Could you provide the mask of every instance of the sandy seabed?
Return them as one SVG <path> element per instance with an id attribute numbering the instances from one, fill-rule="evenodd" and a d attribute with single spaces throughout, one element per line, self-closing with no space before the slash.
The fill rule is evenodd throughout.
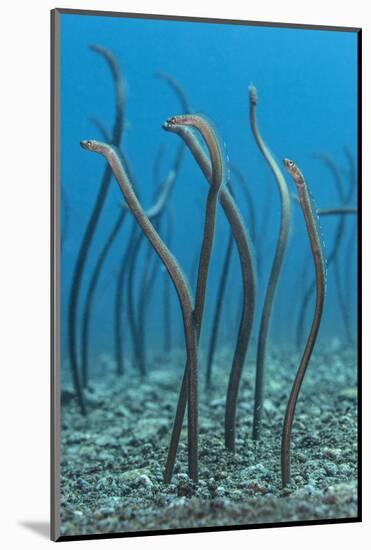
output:
<path id="1" fill-rule="evenodd" d="M 163 484 L 163 473 L 182 373 L 182 355 L 179 351 L 153 359 L 148 377 L 143 381 L 130 371 L 120 379 L 114 376 L 114 362 L 107 355 L 103 365 L 96 365 L 96 372 L 86 396 L 89 411 L 85 419 L 80 415 L 72 392 L 65 386 L 62 393 L 61 455 L 61 536 L 237 525 L 350 518 L 357 518 L 357 420 L 356 353 L 352 350 L 329 352 L 319 350 L 313 356 L 300 394 L 293 426 L 291 484 L 283 490 L 281 486 L 280 449 L 282 425 L 286 403 L 299 358 L 295 353 L 274 352 L 267 358 L 266 393 L 261 441 L 256 442 L 251 439 L 253 403 L 254 365 L 247 361 L 240 389 L 237 425 L 236 454 L 229 453 L 224 446 L 224 404 L 232 352 L 225 347 L 219 352 L 214 365 L 213 390 L 204 392 L 204 373 L 200 371 L 199 426 L 199 483 L 196 487 L 187 476 L 186 427 L 183 431 L 173 478 L 170 485 Z"/>

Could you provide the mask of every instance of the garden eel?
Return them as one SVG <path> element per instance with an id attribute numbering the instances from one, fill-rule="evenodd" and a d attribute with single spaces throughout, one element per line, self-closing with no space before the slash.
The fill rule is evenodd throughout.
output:
<path id="1" fill-rule="evenodd" d="M 89 342 L 89 333 L 91 317 L 91 308 L 93 303 L 93 299 L 101 271 L 109 251 L 125 219 L 127 212 L 124 208 L 120 207 L 119 213 L 115 223 L 99 255 L 90 280 L 86 296 L 82 319 L 82 344 L 81 351 L 82 379 L 83 387 L 87 389 L 88 383 L 88 364 Z"/>
<path id="2" fill-rule="evenodd" d="M 151 247 L 149 247 L 144 261 L 146 266 L 145 274 L 142 278 L 141 285 L 139 290 L 138 307 L 138 320 L 136 324 L 138 332 L 142 342 L 141 349 L 143 363 L 146 365 L 146 319 L 149 302 L 159 269 L 160 262 L 156 256 L 153 256 L 153 252 Z M 170 282 L 165 271 L 165 276 L 163 276 L 164 295 L 163 296 L 164 329 L 165 339 L 168 346 L 166 351 L 171 351 L 171 346 L 170 307 Z M 167 228 L 168 230 L 164 239 L 168 247 L 171 248 L 172 236 L 172 228 L 168 224 Z M 163 227 L 164 216 L 161 216 L 154 224 L 156 229 L 160 234 Z"/>
<path id="3" fill-rule="evenodd" d="M 128 246 L 124 253 L 120 266 L 116 283 L 114 315 L 115 321 L 115 353 L 117 369 L 117 374 L 120 375 L 124 373 L 124 357 L 122 349 L 122 336 L 123 328 L 122 321 L 123 289 L 126 272 L 131 270 L 132 264 L 136 259 L 136 255 L 138 251 L 135 247 L 136 244 L 135 239 L 136 227 L 135 225 L 129 237 Z M 139 341 L 139 335 L 141 323 L 144 322 L 144 308 L 143 298 L 149 294 L 156 274 L 153 269 L 150 279 L 147 278 L 147 273 L 143 274 L 143 278 L 141 284 L 141 289 L 146 287 L 145 292 L 140 291 L 141 301 L 141 305 L 137 323 L 135 322 L 134 309 L 134 304 L 130 309 L 130 304 L 133 299 L 134 291 L 133 293 L 134 276 L 127 290 L 129 308 L 133 314 L 128 316 L 128 323 L 134 342 L 135 356 L 139 365 L 145 365 L 144 350 Z M 184 111 L 189 112 L 190 110 L 186 95 L 177 81 L 169 75 L 162 73 L 156 73 L 154 76 L 163 80 L 168 83 L 175 93 Z M 97 128 L 102 135 L 103 141 L 110 142 L 109 134 L 102 123 L 95 118 L 91 118 L 91 121 Z M 154 171 L 155 181 L 159 181 L 158 172 L 159 164 L 163 154 L 163 149 L 161 146 L 155 159 Z M 180 162 L 185 148 L 181 145 L 177 152 L 173 169 L 177 172 L 180 166 Z M 129 168 L 127 160 L 125 156 L 122 160 L 125 168 L 130 180 L 133 181 L 132 172 Z M 164 285 L 167 289 L 165 293 L 169 296 L 169 280 L 167 276 L 164 280 Z M 167 310 L 168 300 L 166 300 L 164 310 Z M 171 334 L 167 330 L 165 334 Z M 141 237 L 138 242 L 141 244 Z M 126 268 L 129 262 L 129 269 Z M 84 341 L 81 346 L 84 348 Z M 151 251 L 151 247 L 147 250 Z M 91 308 L 91 304 L 87 307 Z"/>
<path id="4" fill-rule="evenodd" d="M 313 279 L 307 287 L 303 295 L 299 312 L 298 320 L 296 326 L 296 348 L 300 349 L 304 334 L 304 322 L 306 317 L 306 313 L 313 293 L 315 289 L 315 279 Z M 316 212 L 319 217 L 324 217 L 356 215 L 358 214 L 358 209 L 354 207 L 346 207 L 336 206 L 338 207 L 324 208 L 320 208 L 316 209 Z M 327 257 L 326 265 L 328 271 L 334 260 L 337 252 L 336 243 Z M 342 241 L 341 231 L 341 227 L 338 225 L 335 236 L 334 242 L 338 243 L 338 240 Z M 352 248 L 349 247 L 349 252 L 345 255 L 348 259 L 350 257 L 350 253 L 354 248 L 354 238 L 352 241 Z M 305 263 L 303 271 L 306 275 L 308 271 Z M 302 274 L 298 280 L 304 280 L 304 276 Z M 297 197 L 292 197 L 296 203 Z"/>
<path id="5" fill-rule="evenodd" d="M 169 352 L 172 346 L 171 323 L 171 298 L 169 280 L 168 278 L 164 278 L 163 292 L 164 304 L 163 312 L 164 314 L 164 351 Z M 155 72 L 154 77 L 164 81 L 172 88 L 180 103 L 182 112 L 184 113 L 188 113 L 192 112 L 188 99 L 184 91 L 176 79 L 175 79 L 166 73 L 162 72 Z M 174 215 L 173 210 L 168 211 L 166 230 L 166 235 L 165 239 L 169 246 L 173 237 Z"/>
<path id="6" fill-rule="evenodd" d="M 108 236 L 98 256 L 95 264 L 93 268 L 86 295 L 82 318 L 81 345 L 81 365 L 83 385 L 85 389 L 88 386 L 90 334 L 90 326 L 91 312 L 93 305 L 95 294 L 102 271 L 109 252 L 118 234 L 126 216 L 122 216 L 122 211 L 120 211 L 111 231 Z M 107 130 L 102 122 L 95 117 L 91 117 L 90 121 L 97 129 L 105 142 L 110 143 L 111 139 Z M 121 350 L 121 341 L 118 346 L 116 343 L 116 371 L 118 375 L 122 375 L 124 371 L 123 360 L 123 356 Z M 126 158 L 124 164 L 129 175 L 130 173 Z"/>
<path id="7" fill-rule="evenodd" d="M 134 264 L 136 260 L 143 242 L 143 234 L 141 231 L 138 238 L 137 245 L 132 247 L 133 254 L 127 259 L 125 254 L 123 260 L 129 264 L 128 269 L 129 274 L 127 282 L 127 287 L 126 291 L 129 311 L 128 319 L 128 323 L 133 340 L 134 348 L 134 358 L 141 371 L 145 371 L 145 351 L 140 341 L 140 320 L 141 312 L 139 312 L 137 321 L 135 318 L 134 309 L 134 296 L 135 292 L 134 287 L 135 282 L 134 271 Z M 189 112 L 190 108 L 185 94 L 178 82 L 173 78 L 165 73 L 155 73 L 155 77 L 165 81 L 174 92 L 184 112 Z M 184 144 L 180 144 L 175 155 L 175 159 L 173 167 L 174 171 L 178 173 L 185 149 Z M 117 291 L 117 296 L 119 292 L 123 295 L 123 285 Z M 125 274 L 123 274 L 120 282 L 124 285 Z M 157 156 L 156 163 L 156 170 L 158 166 L 159 159 Z M 128 171 L 129 178 L 132 182 L 131 174 Z M 115 314 L 117 319 L 122 314 Z M 116 334 L 119 335 L 119 329 L 117 329 Z M 133 233 L 131 238 L 136 238 Z M 146 277 L 145 272 L 142 277 Z M 142 284 L 146 283 L 142 279 Z M 122 297 L 119 301 L 122 301 Z"/>
<path id="8" fill-rule="evenodd" d="M 80 142 L 83 149 L 101 154 L 108 163 L 126 200 L 128 206 L 140 227 L 160 258 L 171 278 L 177 293 L 182 312 L 187 358 L 188 423 L 188 460 L 189 476 L 194 482 L 198 482 L 198 414 L 197 391 L 197 339 L 193 316 L 193 303 L 187 282 L 176 260 L 155 230 L 152 224 L 139 202 L 137 198 L 115 147 L 101 142 L 90 140 L 85 140 Z"/>
<path id="9" fill-rule="evenodd" d="M 332 174 L 339 197 L 342 203 L 347 204 L 350 200 L 353 194 L 353 186 L 349 187 L 348 193 L 346 192 L 344 184 L 338 168 L 336 164 L 329 155 L 322 153 L 317 153 L 312 157 L 321 161 L 322 161 Z"/>
<path id="10" fill-rule="evenodd" d="M 230 164 L 231 173 L 233 173 L 239 181 L 241 189 L 246 201 L 248 212 L 249 225 L 251 237 L 253 244 L 256 245 L 257 241 L 257 228 L 255 208 L 254 201 L 247 184 L 244 176 L 239 168 L 233 164 Z"/>
<path id="11" fill-rule="evenodd" d="M 137 327 L 138 333 L 142 341 L 141 358 L 146 371 L 147 369 L 147 318 L 152 292 L 155 284 L 159 269 L 159 265 L 162 266 L 157 257 L 153 252 L 152 248 L 148 247 L 145 260 L 147 268 L 142 271 L 144 271 L 138 295 L 138 304 L 137 309 L 138 313 L 137 318 Z M 161 235 L 164 217 L 162 216 L 155 220 L 153 224 L 157 232 Z M 168 247 L 170 248 L 169 243 L 164 239 Z M 166 279 L 169 279 L 165 273 Z"/>
<path id="12" fill-rule="evenodd" d="M 135 236 L 131 254 L 128 259 L 129 263 L 128 268 L 126 290 L 127 312 L 128 327 L 131 335 L 133 349 L 132 350 L 133 355 L 132 359 L 133 367 L 138 370 L 142 377 L 146 375 L 146 368 L 144 364 L 144 359 L 142 351 L 142 344 L 137 324 L 135 300 L 135 287 L 134 285 L 136 280 L 135 273 L 139 254 L 144 243 L 143 232 L 141 232 L 136 225 L 135 230 Z M 156 224 L 152 221 L 155 230 L 157 231 Z"/>
<path id="13" fill-rule="evenodd" d="M 342 215 L 349 215 L 358 214 L 358 207 L 343 206 L 338 206 L 326 208 L 316 208 L 316 214 L 321 217 L 333 216 Z M 292 199 L 295 203 L 299 204 L 299 200 L 298 200 L 297 196 L 290 195 Z"/>
<path id="14" fill-rule="evenodd" d="M 68 341 L 70 364 L 72 379 L 81 414 L 86 415 L 86 409 L 84 397 L 80 382 L 80 378 L 78 370 L 78 361 L 76 335 L 77 310 L 82 280 L 85 268 L 87 258 L 95 231 L 99 220 L 108 191 L 111 178 L 111 171 L 108 164 L 105 169 L 97 196 L 80 245 L 73 273 L 69 297 L 68 310 Z M 114 81 L 116 101 L 114 125 L 112 132 L 112 142 L 115 146 L 119 145 L 121 138 L 123 126 L 124 92 L 124 88 L 118 65 L 111 52 L 100 46 L 94 45 L 89 48 L 95 52 L 103 56 L 108 64 Z"/>
<path id="15" fill-rule="evenodd" d="M 146 363 L 145 358 L 144 345 L 141 339 L 141 310 L 144 305 L 139 305 L 139 312 L 138 319 L 135 318 L 134 291 L 134 274 L 139 252 L 143 241 L 144 233 L 140 231 L 136 231 L 130 255 L 130 263 L 128 271 L 127 292 L 128 316 L 131 320 L 129 324 L 133 342 L 135 363 L 141 375 L 145 377 L 146 371 Z M 147 216 L 155 227 L 156 232 L 158 219 L 163 212 L 166 205 L 175 182 L 177 173 L 182 156 L 182 152 L 179 150 L 175 161 L 174 168 L 170 170 L 168 175 L 160 187 L 157 199 L 152 207 L 145 212 Z M 143 287 L 140 296 L 141 301 L 143 298 Z"/>
<path id="16" fill-rule="evenodd" d="M 82 322 L 81 347 L 81 357 L 82 379 L 84 388 L 88 387 L 89 360 L 90 336 L 90 328 L 91 312 L 98 283 L 108 254 L 113 244 L 126 217 L 120 209 L 117 218 L 113 225 L 112 229 L 103 245 L 101 250 L 97 257 L 95 264 L 92 270 L 92 274 L 89 282 L 83 309 Z M 101 134 L 104 141 L 111 142 L 109 134 L 104 125 L 97 119 L 93 117 L 89 120 L 98 130 Z M 124 371 L 123 364 L 123 355 L 119 351 L 119 355 L 116 354 L 117 374 L 122 375 Z M 130 177 L 131 172 L 128 166 L 127 158 L 122 157 L 126 170 Z M 118 347 L 116 344 L 116 351 Z"/>
<path id="17" fill-rule="evenodd" d="M 163 344 L 165 353 L 169 353 L 172 347 L 171 314 L 171 298 L 170 287 L 168 283 L 168 278 L 164 278 L 163 285 L 163 294 L 164 306 L 163 311 L 164 317 L 163 321 L 164 325 L 164 342 Z M 174 213 L 172 208 L 170 204 L 170 208 L 168 211 L 165 240 L 170 247 L 172 240 L 173 236 L 174 218 Z"/>
<path id="18" fill-rule="evenodd" d="M 108 143 L 111 141 L 109 134 L 105 126 L 100 120 L 95 117 L 90 117 L 90 121 L 96 128 L 99 132 L 100 133 L 103 140 Z"/>
<path id="19" fill-rule="evenodd" d="M 216 346 L 219 331 L 223 301 L 224 299 L 227 283 L 228 275 L 230 267 L 233 248 L 233 235 L 230 229 L 229 234 L 220 279 L 215 307 L 210 340 L 207 357 L 205 387 L 207 391 L 211 385 L 211 380 L 212 368 Z"/>
<path id="20" fill-rule="evenodd" d="M 282 173 L 267 147 L 260 134 L 256 121 L 255 109 L 257 104 L 257 94 L 256 89 L 253 85 L 249 86 L 250 122 L 252 131 L 257 144 L 262 154 L 272 171 L 277 184 L 280 196 L 281 210 L 281 216 L 279 233 L 273 262 L 265 295 L 259 331 L 257 350 L 256 377 L 255 388 L 254 413 L 253 428 L 253 439 L 259 439 L 261 430 L 261 421 L 263 408 L 264 394 L 264 375 L 266 344 L 274 299 L 283 259 L 286 250 L 290 221 L 290 194 L 285 180 Z"/>
<path id="21" fill-rule="evenodd" d="M 119 213 L 111 231 L 108 236 L 96 260 L 89 283 L 83 310 L 82 321 L 81 355 L 82 377 L 82 383 L 84 388 L 88 386 L 89 348 L 89 337 L 92 306 L 99 278 L 110 249 L 125 219 L 128 207 L 124 204 L 120 209 Z M 175 178 L 174 169 L 171 169 L 167 177 L 161 187 L 157 203 L 152 209 L 156 216 L 161 213 L 170 194 Z M 121 344 L 122 324 L 119 318 L 121 314 L 115 310 L 115 319 L 118 323 L 119 327 L 115 331 L 115 346 L 116 354 L 117 374 L 122 375 L 124 371 L 124 365 Z M 98 128 L 104 137 L 107 133 L 102 125 L 95 119 L 91 120 Z M 121 302 L 118 307 L 122 308 L 122 298 L 120 297 L 119 302 Z M 120 342 L 117 341 L 117 334 L 120 334 Z M 175 166 L 177 166 L 178 158 L 177 155 Z M 152 217 L 151 211 L 148 217 Z"/>
<path id="22" fill-rule="evenodd" d="M 260 273 L 263 273 L 264 271 L 266 260 L 268 255 L 265 250 L 269 244 L 265 242 L 266 228 L 271 226 L 272 213 L 274 206 L 272 198 L 271 188 L 270 181 L 268 184 L 268 173 L 267 175 L 264 196 L 262 199 L 262 205 L 261 210 L 263 214 L 260 221 L 257 233 L 257 242 L 260 242 L 261 244 L 258 248 L 257 256 L 257 260 L 259 267 Z"/>
<path id="23" fill-rule="evenodd" d="M 120 376 L 124 373 L 124 357 L 122 341 L 123 332 L 123 292 L 125 277 L 127 271 L 127 267 L 133 254 L 135 243 L 135 239 L 138 227 L 134 220 L 133 226 L 132 225 L 126 248 L 123 254 L 118 272 L 115 290 L 114 309 L 114 345 L 115 349 L 116 371 L 117 375 Z"/>
<path id="24" fill-rule="evenodd" d="M 338 256 L 344 236 L 345 228 L 345 218 L 340 217 L 335 232 L 333 247 L 327 259 L 327 270 L 334 262 L 334 273 L 336 290 L 342 316 L 347 336 L 348 343 L 352 342 L 347 308 L 341 287 L 340 280 L 340 266 L 338 262 Z M 352 184 L 347 194 L 346 193 L 339 170 L 333 160 L 328 155 L 322 154 L 316 154 L 314 158 L 321 160 L 329 170 L 333 177 L 339 198 L 346 206 L 352 197 L 354 187 Z M 315 288 L 315 282 L 313 279 L 306 289 L 299 311 L 296 332 L 296 346 L 299 350 L 303 341 L 304 326 L 308 307 Z"/>
<path id="25" fill-rule="evenodd" d="M 261 248 L 257 246 L 259 240 L 255 207 L 253 198 L 244 176 L 240 169 L 236 166 L 230 163 L 231 174 L 234 174 L 239 183 L 247 205 L 248 226 L 255 252 L 255 262 L 257 274 L 257 280 L 260 280 L 262 261 L 262 253 Z M 268 216 L 268 210 L 264 217 L 265 223 L 267 222 Z M 263 234 L 265 232 L 264 228 Z"/>
<path id="26" fill-rule="evenodd" d="M 157 187 L 159 182 L 162 180 L 161 175 L 161 171 L 160 169 L 162 162 L 165 150 L 164 144 L 160 144 L 160 145 L 157 150 L 156 154 L 154 158 L 152 169 L 153 184 L 155 189 Z"/>
<path id="27" fill-rule="evenodd" d="M 252 246 L 240 214 L 235 202 L 227 188 L 224 185 L 219 194 L 219 200 L 230 225 L 240 258 L 243 293 L 242 311 L 237 340 L 228 385 L 225 416 L 225 444 L 228 449 L 235 451 L 235 426 L 238 391 L 246 353 L 250 337 L 254 313 L 256 296 L 255 281 L 255 269 L 253 261 Z M 212 170 L 211 165 L 201 146 L 193 134 L 188 128 L 181 126 L 175 126 L 170 129 L 179 135 L 189 148 L 209 184 L 212 176 Z M 187 396 L 182 391 L 183 403 L 178 402 L 178 407 L 182 406 L 184 411 Z"/>
<path id="28" fill-rule="evenodd" d="M 145 256 L 142 261 L 144 262 L 145 269 L 142 270 L 142 275 L 138 291 L 137 318 L 136 327 L 138 338 L 142 340 L 141 351 L 143 355 L 143 363 L 146 367 L 147 362 L 146 357 L 146 316 L 150 298 L 150 294 L 156 278 L 158 268 L 161 263 L 153 252 L 152 246 L 147 242 L 147 248 L 145 252 Z M 160 172 L 161 162 L 164 152 L 165 147 L 161 144 L 155 157 L 152 171 L 154 188 L 153 201 L 156 201 L 161 188 L 162 178 Z M 162 219 L 163 210 L 159 217 L 154 220 L 153 224 L 157 232 L 161 235 Z M 169 283 L 169 278 L 166 273 L 165 279 Z M 171 249 L 166 239 L 164 239 L 169 249 Z"/>
<path id="29" fill-rule="evenodd" d="M 163 72 L 159 71 L 154 73 L 154 77 L 164 81 L 168 83 L 168 84 L 173 90 L 177 96 L 179 101 L 181 105 L 181 108 L 184 113 L 191 113 L 191 108 L 185 93 L 184 91 L 177 81 L 170 75 Z"/>
<path id="30" fill-rule="evenodd" d="M 315 287 L 315 279 L 308 286 L 305 291 L 302 300 L 297 323 L 296 338 L 296 347 L 299 349 L 303 340 L 304 325 L 307 309 Z M 334 207 L 316 209 L 316 213 L 319 217 L 346 216 L 358 214 L 358 207 L 339 206 Z M 338 223 L 334 239 L 335 244 L 327 258 L 327 272 L 335 259 L 339 242 L 341 243 L 343 239 L 343 233 L 342 226 Z M 298 202 L 297 196 L 290 196 L 294 201 Z M 346 257 L 350 257 L 350 246 L 349 251 Z M 354 240 L 352 240 L 352 246 L 354 249 Z"/>
<path id="31" fill-rule="evenodd" d="M 142 275 L 137 294 L 138 294 L 136 312 L 137 312 L 135 326 L 137 338 L 140 343 L 139 353 L 139 367 L 143 373 L 147 374 L 147 345 L 146 322 L 146 317 L 149 306 L 150 298 L 150 294 L 156 278 L 159 263 L 157 255 L 153 254 L 153 249 L 149 243 L 148 242 L 144 257 L 142 259 L 142 266 L 146 266 L 140 271 Z M 157 233 L 161 234 L 161 229 L 162 215 L 152 221 L 154 227 Z M 169 244 L 165 241 L 169 248 Z M 166 272 L 166 278 L 168 278 Z"/>
<path id="32" fill-rule="evenodd" d="M 285 159 L 283 162 L 295 185 L 298 193 L 301 207 L 305 221 L 309 239 L 315 268 L 316 280 L 316 301 L 314 314 L 312 324 L 299 367 L 296 374 L 287 405 L 283 427 L 281 450 L 282 484 L 284 488 L 290 482 L 290 445 L 292 426 L 297 399 L 316 340 L 321 320 L 324 302 L 325 292 L 325 266 L 321 243 L 317 227 L 316 218 L 316 214 L 313 208 L 306 184 L 303 176 L 299 169 L 291 160 Z"/>
<path id="33" fill-rule="evenodd" d="M 165 122 L 164 128 L 170 132 L 176 126 L 189 126 L 198 130 L 202 136 L 208 148 L 212 170 L 211 175 L 210 188 L 207 198 L 204 231 L 201 248 L 196 288 L 194 317 L 198 338 L 200 334 L 205 300 L 206 287 L 208 272 L 213 242 L 215 226 L 216 210 L 219 192 L 225 177 L 225 169 L 215 131 L 209 123 L 201 116 L 188 114 L 171 117 Z"/>
<path id="34" fill-rule="evenodd" d="M 155 281 L 159 265 L 158 258 L 154 255 L 151 245 L 147 242 L 148 246 L 144 260 L 145 269 L 142 272 L 142 277 L 139 289 L 138 308 L 137 306 L 138 313 L 136 327 L 138 339 L 141 339 L 141 360 L 146 370 L 146 314 L 151 292 Z M 163 156 L 164 148 L 162 144 L 158 150 L 157 154 L 155 158 L 153 168 L 154 184 L 157 188 L 159 180 L 161 183 L 160 169 L 161 161 Z M 155 230 L 161 234 L 161 228 L 163 209 L 161 214 L 154 222 Z M 154 200 L 156 200 L 159 192 L 156 188 L 154 196 Z M 169 283 L 169 278 L 165 276 L 166 283 Z M 170 248 L 169 242 L 165 239 L 168 247 Z M 183 148 L 178 149 L 182 150 L 181 157 L 183 154 Z M 161 185 L 160 190 L 161 193 Z"/>
<path id="35" fill-rule="evenodd" d="M 357 169 L 355 161 L 353 156 L 349 149 L 346 147 L 344 147 L 343 150 L 348 162 L 349 166 L 349 173 L 350 185 L 349 192 L 346 199 L 349 201 L 351 200 L 357 187 Z"/>
<path id="36" fill-rule="evenodd" d="M 221 152 L 215 132 L 210 124 L 202 116 L 186 114 L 168 118 L 164 124 L 164 130 L 177 132 L 177 129 L 189 126 L 198 130 L 205 142 L 209 152 L 211 165 L 210 184 L 206 207 L 204 230 L 200 254 L 196 289 L 195 306 L 193 314 L 196 332 L 197 341 L 199 340 L 203 314 L 208 272 L 214 235 L 216 210 L 219 193 L 225 176 Z M 168 454 L 164 475 L 164 483 L 169 483 L 172 476 L 184 415 L 187 398 L 187 378 L 189 374 L 189 367 L 187 362 L 182 380 Z"/>
<path id="37" fill-rule="evenodd" d="M 339 228 L 337 232 L 339 236 L 339 242 L 336 242 L 336 251 L 334 259 L 334 277 L 340 311 L 344 326 L 346 338 L 348 345 L 353 345 L 353 340 L 350 325 L 348 306 L 342 287 L 341 280 L 343 269 L 340 263 L 340 242 L 344 239 L 344 235 L 346 228 L 346 217 L 340 217 L 338 224 Z M 315 157 L 322 161 L 329 170 L 333 176 L 340 200 L 345 205 L 347 206 L 352 197 L 354 188 L 353 185 L 349 185 L 348 192 L 346 189 L 340 171 L 335 163 L 330 156 L 322 153 L 315 155 Z"/>
<path id="38" fill-rule="evenodd" d="M 304 323 L 306 318 L 306 314 L 316 283 L 313 279 L 306 289 L 302 301 L 297 324 L 296 339 L 296 347 L 299 348 L 303 340 Z M 341 224 L 338 224 L 335 235 L 333 240 L 334 242 L 333 248 L 327 257 L 327 272 L 331 266 L 334 262 L 336 258 L 338 252 L 338 248 L 342 242 L 344 233 Z"/>
<path id="39" fill-rule="evenodd" d="M 357 214 L 359 210 L 355 207 L 333 207 L 331 208 L 323 208 L 317 209 L 317 212 L 318 216 L 325 216 L 344 215 L 348 215 Z"/>

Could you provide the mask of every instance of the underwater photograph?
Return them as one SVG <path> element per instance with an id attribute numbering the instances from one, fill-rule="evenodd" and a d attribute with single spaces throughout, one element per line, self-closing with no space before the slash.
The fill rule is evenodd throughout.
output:
<path id="1" fill-rule="evenodd" d="M 55 306 L 54 367 L 52 509 L 55 541 L 98 536 L 148 534 L 360 520 L 358 393 L 358 206 L 359 28 L 333 28 L 62 10 L 52 10 L 54 169 Z"/>

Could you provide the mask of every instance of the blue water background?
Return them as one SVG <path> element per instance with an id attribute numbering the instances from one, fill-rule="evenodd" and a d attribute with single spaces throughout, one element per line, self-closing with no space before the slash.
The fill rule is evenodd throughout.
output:
<path id="1" fill-rule="evenodd" d="M 122 147 L 130 161 L 144 207 L 150 206 L 156 187 L 153 175 L 153 165 L 159 146 L 165 146 L 160 173 L 165 176 L 171 167 L 179 138 L 161 129 L 165 119 L 181 112 L 178 99 L 166 83 L 153 77 L 155 71 L 166 72 L 177 80 L 184 89 L 194 112 L 205 114 L 216 126 L 221 143 L 226 143 L 229 158 L 244 174 L 255 205 L 259 234 L 257 246 L 261 247 L 264 259 L 262 274 L 258 282 L 258 304 L 254 330 L 256 335 L 262 303 L 277 237 L 280 211 L 278 193 L 274 179 L 254 141 L 249 123 L 247 88 L 251 82 L 257 87 L 259 100 L 257 110 L 258 123 L 263 137 L 279 163 L 285 156 L 294 159 L 303 171 L 316 204 L 320 207 L 336 206 L 340 203 L 331 173 L 312 154 L 319 152 L 329 154 L 338 165 L 348 187 L 349 167 L 342 147 L 347 146 L 356 160 L 357 146 L 357 38 L 355 33 L 202 23 L 133 19 L 63 14 L 61 21 L 61 180 L 69 206 L 68 231 L 61 258 L 62 358 L 69 357 L 66 342 L 66 314 L 71 277 L 81 239 L 98 191 L 104 168 L 103 157 L 84 151 L 79 144 L 81 139 L 101 139 L 89 117 L 97 117 L 110 131 L 114 114 L 114 91 L 110 72 L 103 58 L 89 50 L 89 44 L 99 44 L 111 50 L 118 60 L 126 83 L 125 126 Z M 278 289 L 269 339 L 283 346 L 295 344 L 295 320 L 304 287 L 313 275 L 308 239 L 299 207 L 293 203 L 289 247 Z M 172 196 L 175 218 L 172 250 L 188 276 L 200 245 L 203 225 L 203 207 L 208 188 L 198 167 L 187 151 Z M 113 351 L 113 300 L 119 263 L 126 246 L 131 224 L 127 219 L 109 255 L 97 290 L 92 319 L 92 355 Z M 219 207 L 215 242 L 210 276 L 201 345 L 207 344 L 218 282 L 228 234 L 223 212 Z M 118 213 L 123 198 L 113 178 L 88 260 L 82 288 L 82 300 L 94 262 Z M 221 342 L 234 344 L 238 322 L 238 305 L 241 293 L 239 263 L 235 252 L 223 315 Z M 318 345 L 328 346 L 334 338 L 344 339 L 344 329 L 334 288 L 334 278 L 331 270 L 328 275 L 326 306 Z M 160 273 L 148 311 L 148 343 L 155 351 L 162 347 L 162 278 L 166 275 Z M 351 262 L 351 293 L 347 298 L 354 335 L 356 331 L 356 247 L 355 218 L 348 218 L 345 242 L 354 235 L 353 255 L 346 257 L 344 245 L 340 258 L 344 271 Z M 172 312 L 175 345 L 183 345 L 181 319 L 176 299 L 172 296 Z M 332 249 L 336 219 L 322 219 L 322 232 L 327 251 Z M 247 227 L 249 223 L 247 205 L 236 182 L 234 190 Z M 308 268 L 305 280 L 300 280 L 305 264 Z M 287 178 L 290 190 L 295 192 L 292 182 Z M 138 274 L 145 267 L 141 259 Z M 356 191 L 352 203 L 356 205 Z M 62 230 L 64 220 L 62 203 Z"/>

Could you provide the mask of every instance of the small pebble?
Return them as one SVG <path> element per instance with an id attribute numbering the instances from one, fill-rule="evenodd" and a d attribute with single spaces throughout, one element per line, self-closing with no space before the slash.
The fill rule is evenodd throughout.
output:
<path id="1" fill-rule="evenodd" d="M 142 474 L 144 475 L 139 476 L 136 481 L 137 481 L 137 484 L 141 485 L 149 489 L 153 487 L 153 484 L 151 480 L 148 475 Z"/>
<path id="2" fill-rule="evenodd" d="M 325 462 L 324 466 L 325 472 L 326 470 L 327 475 L 332 476 L 336 476 L 338 469 L 336 464 L 332 462 Z"/>

